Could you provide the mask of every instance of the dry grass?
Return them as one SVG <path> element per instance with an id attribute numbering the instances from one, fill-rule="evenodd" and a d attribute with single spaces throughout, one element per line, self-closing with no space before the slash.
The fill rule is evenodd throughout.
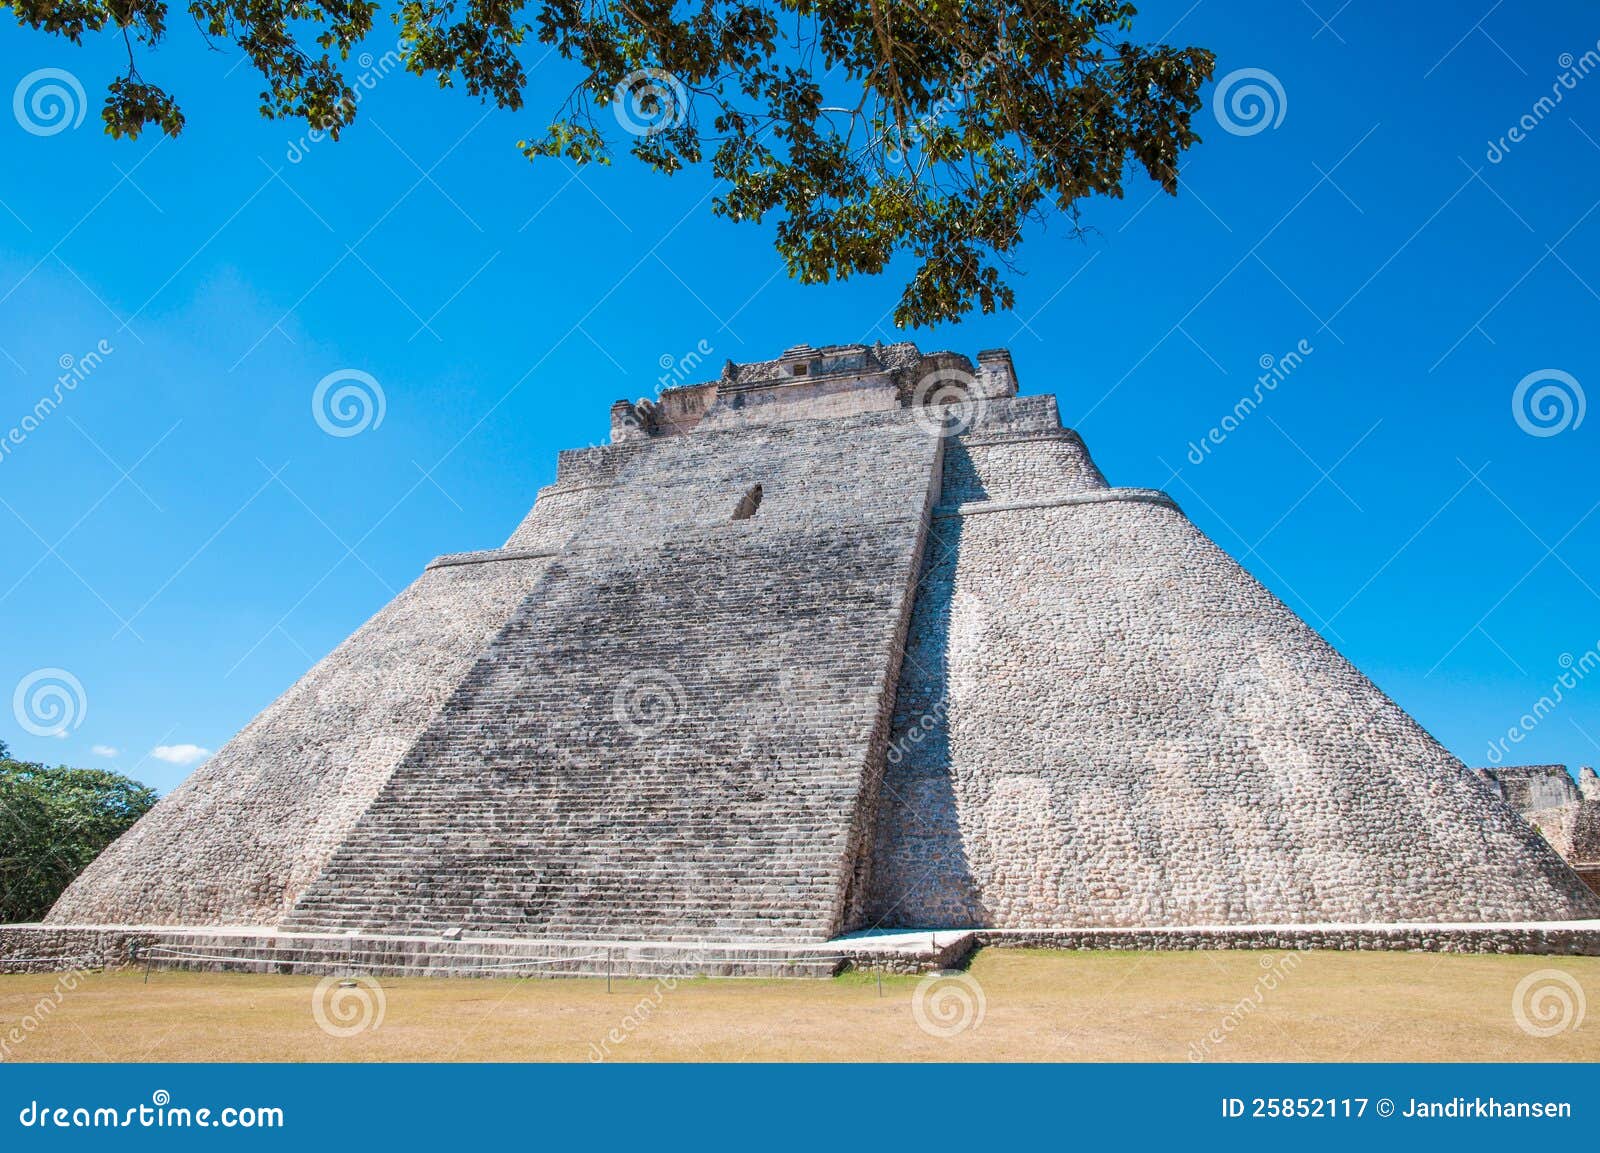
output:
<path id="1" fill-rule="evenodd" d="M 976 958 L 969 972 L 983 990 L 984 1018 L 952 1038 L 932 1037 L 914 1019 L 919 978 L 885 978 L 851 974 L 829 982 L 683 981 L 671 989 L 648 981 L 620 982 L 609 996 L 603 980 L 382 980 L 382 1024 L 352 1037 L 329 1037 L 312 1018 L 315 978 L 156 972 L 146 986 L 138 972 L 90 975 L 18 1043 L 6 1035 L 59 985 L 56 976 L 0 976 L 0 1046 L 0 1057 L 21 1060 L 213 1061 L 590 1060 L 603 1045 L 616 1060 L 1187 1060 L 1212 1030 L 1224 1039 L 1209 1046 L 1208 1060 L 1600 1061 L 1600 1016 L 1551 1037 L 1530 1037 L 1512 1018 L 1513 991 L 1526 974 L 1556 967 L 1577 980 L 1590 1001 L 1600 1005 L 1600 959 L 1325 952 L 1296 955 L 1249 953 L 1075 953 L 987 950 Z M 1260 993 L 1260 1004 L 1241 1014 L 1236 1005 Z"/>

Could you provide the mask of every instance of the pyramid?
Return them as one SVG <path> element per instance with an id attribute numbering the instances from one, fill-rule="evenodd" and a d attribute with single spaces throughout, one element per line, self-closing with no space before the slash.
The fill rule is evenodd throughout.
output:
<path id="1" fill-rule="evenodd" d="M 1392 922 L 1557 921 L 1600 916 L 1600 901 L 1522 817 L 1154 490 L 1110 488 L 1049 395 L 1020 396 L 1008 353 L 928 354 L 902 343 L 793 348 L 772 361 L 726 365 L 718 378 L 611 408 L 611 444 L 560 453 L 557 477 L 502 548 L 441 557 L 117 841 L 63 894 L 46 921 L 58 925 L 275 926 L 289 932 L 645 940 L 819 940 L 870 927 L 1031 929 Z"/>

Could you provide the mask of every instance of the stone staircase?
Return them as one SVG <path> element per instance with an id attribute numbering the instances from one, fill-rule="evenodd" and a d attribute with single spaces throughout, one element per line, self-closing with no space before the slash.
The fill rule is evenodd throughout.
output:
<path id="1" fill-rule="evenodd" d="M 707 977 L 764 979 L 829 978 L 845 966 L 848 956 L 838 949 L 708 942 L 673 944 L 657 942 L 534 941 L 486 938 L 444 939 L 400 936 L 279 933 L 240 934 L 188 931 L 161 935 L 130 952 L 129 963 L 146 968 L 295 975 L 440 976 L 551 979 L 573 977 L 644 979 Z"/>
<path id="2" fill-rule="evenodd" d="M 786 430 L 782 441 L 750 449 L 762 473 L 711 455 L 690 463 L 644 454 L 624 479 L 624 495 L 675 482 L 673 502 L 716 509 L 716 519 L 597 538 L 554 557 L 535 587 L 411 750 L 281 927 L 292 932 L 433 935 L 455 928 L 470 934 L 547 939 L 824 940 L 843 929 L 863 900 L 862 848 L 872 821 L 893 694 L 939 460 L 937 440 L 894 415 L 883 413 L 867 460 L 850 429 Z M 732 520 L 733 500 L 714 504 L 712 494 L 738 493 L 752 476 L 767 487 L 759 516 Z M 839 501 L 838 475 L 871 473 L 857 505 Z M 712 476 L 698 506 L 684 476 Z M 697 437 L 682 450 L 708 454 L 707 442 Z"/>

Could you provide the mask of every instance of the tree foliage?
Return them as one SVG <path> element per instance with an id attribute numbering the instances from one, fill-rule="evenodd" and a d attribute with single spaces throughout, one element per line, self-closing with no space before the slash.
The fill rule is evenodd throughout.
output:
<path id="1" fill-rule="evenodd" d="M 31 921 L 41 918 L 62 891 L 99 853 L 155 804 L 156 796 L 152 789 L 115 772 L 13 761 L 0 742 L 0 922 Z"/>
<path id="2" fill-rule="evenodd" d="M 915 268 L 895 311 L 900 324 L 927 324 L 1013 305 L 1013 291 L 1004 278 L 1027 222 L 1059 213 L 1076 232 L 1083 200 L 1097 194 L 1120 198 L 1130 166 L 1175 193 L 1179 157 L 1197 138 L 1190 123 L 1214 60 L 1204 49 L 1141 44 L 1130 38 L 1135 6 L 1116 0 L 440 0 L 403 0 L 395 13 L 407 69 L 510 110 L 523 107 L 530 59 L 553 52 L 576 66 L 577 83 L 548 124 L 521 144 L 529 158 L 562 157 L 576 163 L 609 162 L 617 146 L 660 174 L 707 163 L 720 182 L 712 211 L 736 221 L 774 221 L 777 248 L 791 275 L 808 284 L 882 272 L 896 256 L 909 256 Z M 261 109 L 265 116 L 301 118 L 335 136 L 356 114 L 358 100 L 346 72 L 350 52 L 372 29 L 378 5 L 370 0 L 191 0 L 188 13 L 209 39 L 237 43 L 265 80 Z M 89 32 L 119 31 L 129 46 L 129 71 L 111 85 L 103 113 L 110 134 L 135 136 L 151 122 L 178 133 L 184 118 L 173 96 L 139 76 L 135 46 L 159 43 L 167 31 L 165 0 L 2 0 L 27 24 L 79 40 Z"/>

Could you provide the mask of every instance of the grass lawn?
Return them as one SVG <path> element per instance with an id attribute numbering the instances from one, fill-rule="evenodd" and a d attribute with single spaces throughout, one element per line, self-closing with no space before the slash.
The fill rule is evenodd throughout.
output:
<path id="1" fill-rule="evenodd" d="M 604 980 L 382 979 L 377 989 L 324 990 L 321 1016 L 334 1027 L 382 1004 L 382 1019 L 347 1037 L 329 1034 L 313 1012 L 319 978 L 173 972 L 92 974 L 65 990 L 58 975 L 0 975 L 0 1059 L 36 1061 L 355 1061 L 677 1060 L 1192 1060 L 1321 1060 L 1600 1061 L 1600 958 L 1316 952 L 1054 952 L 988 949 L 976 956 L 967 975 L 921 988 L 922 977 L 884 978 L 852 973 L 831 981 L 619 981 L 608 995 Z M 1549 1036 L 1530 1036 L 1513 1016 L 1513 998 L 1523 977 L 1553 969 L 1565 974 L 1571 985 L 1545 976 L 1523 1000 L 1534 1025 L 1565 996 L 1567 1027 Z M 1579 1021 L 1576 1005 L 1593 1002 L 1596 1014 Z"/>

